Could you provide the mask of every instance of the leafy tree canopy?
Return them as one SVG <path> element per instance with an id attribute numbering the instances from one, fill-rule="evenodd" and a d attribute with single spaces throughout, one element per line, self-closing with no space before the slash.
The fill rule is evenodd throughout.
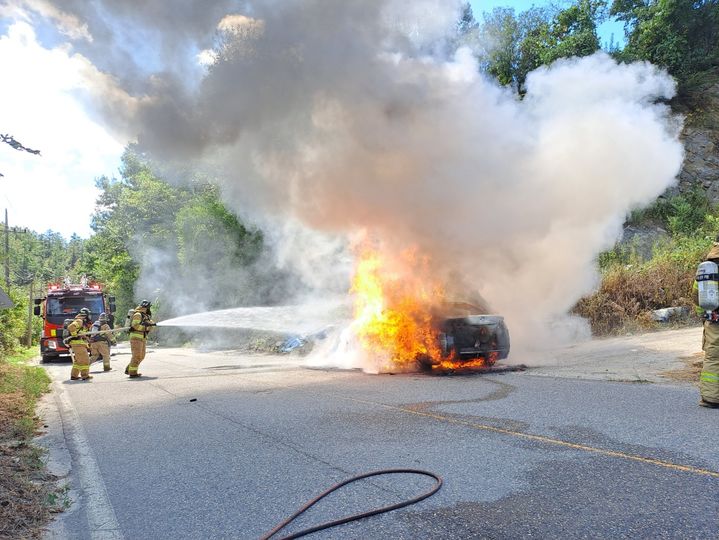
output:
<path id="1" fill-rule="evenodd" d="M 610 14 L 625 22 L 627 45 L 619 55 L 621 59 L 628 61 L 639 60 L 647 60 L 657 65 L 664 67 L 679 80 L 681 89 L 691 86 L 692 80 L 698 73 L 717 68 L 719 64 L 719 0 L 614 0 L 611 7 Z"/>
<path id="2" fill-rule="evenodd" d="M 524 83 L 529 72 L 543 65 L 547 65 L 560 58 L 591 55 L 600 48 L 597 26 L 605 18 L 606 6 L 605 0 L 580 0 L 565 9 L 545 8 L 532 8 L 517 15 L 512 8 L 498 7 L 483 16 L 482 22 L 478 25 L 473 43 L 480 62 L 481 69 L 498 80 L 500 84 L 514 87 L 520 93 L 524 93 Z M 467 28 L 468 24 L 462 23 L 459 28 Z"/>

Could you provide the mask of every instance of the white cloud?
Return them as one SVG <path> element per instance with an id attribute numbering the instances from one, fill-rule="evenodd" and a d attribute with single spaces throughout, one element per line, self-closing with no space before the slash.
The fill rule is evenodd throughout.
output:
<path id="1" fill-rule="evenodd" d="M 24 145 L 41 150 L 42 156 L 16 151 L 7 145 L 0 145 L 0 173 L 0 206 L 9 208 L 11 225 L 27 227 L 41 232 L 51 228 L 67 236 L 76 233 L 86 237 L 90 234 L 89 224 L 97 193 L 93 180 L 99 176 L 116 174 L 124 144 L 88 116 L 79 97 L 88 90 L 88 59 L 72 52 L 68 44 L 46 50 L 38 42 L 33 28 L 27 22 L 15 22 L 0 39 L 0 64 L 3 68 L 3 82 L 0 86 L 0 133 L 11 134 Z"/>
<path id="2" fill-rule="evenodd" d="M 243 35 L 247 34 L 252 35 L 256 35 L 262 33 L 264 29 L 264 21 L 237 14 L 229 14 L 222 18 L 217 27 L 220 31 Z"/>
<path id="3" fill-rule="evenodd" d="M 6 6 L 0 6 L 0 15 L 3 11 L 17 19 L 29 20 L 27 9 L 31 10 L 52 21 L 60 33 L 68 37 L 73 40 L 84 40 L 90 42 L 94 41 L 90 33 L 87 24 L 79 20 L 76 16 L 59 9 L 47 0 L 10 0 Z"/>
<path id="4" fill-rule="evenodd" d="M 196 59 L 199 65 L 204 66 L 210 66 L 216 63 L 218 56 L 216 52 L 210 49 L 205 49 L 196 54 Z"/>

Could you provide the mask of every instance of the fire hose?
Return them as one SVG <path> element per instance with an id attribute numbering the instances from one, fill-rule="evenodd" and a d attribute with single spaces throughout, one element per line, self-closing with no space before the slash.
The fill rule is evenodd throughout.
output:
<path id="1" fill-rule="evenodd" d="M 291 540 L 305 535 L 334 527 L 343 524 L 394 510 L 417 503 L 431 496 L 441 488 L 443 481 L 441 477 L 431 472 L 417 469 L 384 469 L 354 476 L 335 485 L 307 503 L 291 516 L 279 524 L 268 533 L 260 538 L 263 540 L 268 540 L 306 511 L 328 495 L 346 485 L 365 478 L 389 474 L 414 474 L 427 476 L 433 478 L 436 482 L 429 491 L 414 498 L 391 505 L 382 507 L 361 513 L 353 514 L 340 519 L 319 524 L 284 537 L 280 540 Z"/>
<path id="2" fill-rule="evenodd" d="M 74 336 L 69 336 L 62 341 L 65 346 L 69 345 L 67 343 L 68 340 L 83 336 L 89 336 L 101 334 L 105 334 L 114 333 L 130 329 L 129 325 L 128 327 L 124 327 L 116 328 L 108 330 L 104 330 L 85 332 L 81 332 Z"/>

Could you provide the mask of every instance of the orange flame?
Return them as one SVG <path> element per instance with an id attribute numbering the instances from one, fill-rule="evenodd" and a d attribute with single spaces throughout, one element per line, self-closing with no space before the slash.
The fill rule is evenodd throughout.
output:
<path id="1" fill-rule="evenodd" d="M 444 290 L 432 275 L 428 257 L 419 257 L 415 249 L 407 250 L 397 256 L 388 256 L 364 245 L 360 251 L 351 289 L 354 299 L 354 319 L 351 330 L 376 368 L 382 371 L 413 371 L 419 367 L 418 360 L 437 371 L 471 370 L 491 366 L 498 360 L 498 353 L 493 351 L 488 353 L 486 357 L 460 360 L 453 351 L 443 351 L 440 345 L 440 313 L 437 308 L 446 304 Z"/>
<path id="2" fill-rule="evenodd" d="M 495 364 L 499 356 L 499 353 L 495 351 L 488 352 L 487 358 L 476 358 L 462 362 L 457 362 L 455 358 L 443 359 L 438 363 L 433 365 L 432 369 L 441 371 L 444 370 L 468 370 L 486 368 Z"/>
<path id="3" fill-rule="evenodd" d="M 413 370 L 419 357 L 423 357 L 438 361 L 442 356 L 439 344 L 439 332 L 433 323 L 432 307 L 438 305 L 443 299 L 443 289 L 427 278 L 428 259 L 418 257 L 414 250 L 405 251 L 395 260 L 390 261 L 378 252 L 365 248 L 360 254 L 351 290 L 355 298 L 354 331 L 364 349 L 383 370 Z"/>

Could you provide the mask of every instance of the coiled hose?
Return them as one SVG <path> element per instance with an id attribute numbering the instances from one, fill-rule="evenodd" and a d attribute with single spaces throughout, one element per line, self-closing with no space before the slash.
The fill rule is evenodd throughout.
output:
<path id="1" fill-rule="evenodd" d="M 443 481 L 441 477 L 431 472 L 415 469 L 384 469 L 355 476 L 336 484 L 326 491 L 310 501 L 291 516 L 279 524 L 260 540 L 268 540 L 304 512 L 331 493 L 350 483 L 370 477 L 391 474 L 415 474 L 427 476 L 437 481 L 429 491 L 414 498 L 398 503 L 361 513 L 355 514 L 336 520 L 327 522 L 305 529 L 282 538 L 281 540 L 291 540 L 315 532 L 333 527 L 353 521 L 398 509 L 421 501 L 431 496 L 441 488 Z"/>

